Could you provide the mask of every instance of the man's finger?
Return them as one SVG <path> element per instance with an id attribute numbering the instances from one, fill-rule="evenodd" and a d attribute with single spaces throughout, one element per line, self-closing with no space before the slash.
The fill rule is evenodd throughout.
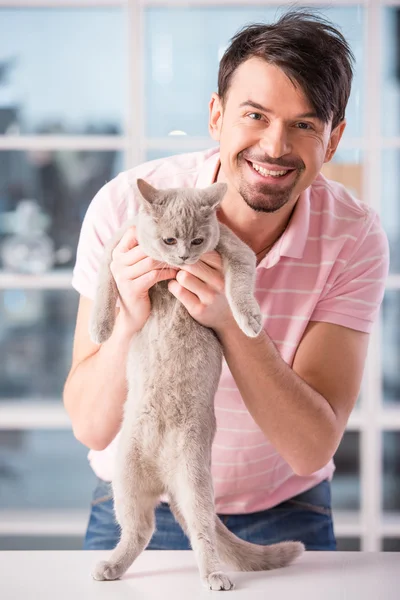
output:
<path id="1" fill-rule="evenodd" d="M 125 252 L 121 253 L 120 260 L 124 265 L 129 266 L 134 265 L 143 260 L 150 257 L 142 250 L 142 248 L 138 245 L 133 248 Z"/>
<path id="2" fill-rule="evenodd" d="M 147 292 L 151 287 L 160 281 L 174 279 L 176 275 L 176 271 L 173 269 L 166 269 L 164 270 L 157 270 L 149 271 L 139 277 L 135 279 L 135 284 L 138 284 L 139 290 L 141 287 L 143 292 Z"/>
<path id="3" fill-rule="evenodd" d="M 136 227 L 132 226 L 125 232 L 116 248 L 117 248 L 119 252 L 127 252 L 133 248 L 138 245 L 136 234 Z"/>
<path id="4" fill-rule="evenodd" d="M 201 260 L 196 263 L 192 265 L 184 265 L 180 267 L 182 271 L 189 273 L 214 289 L 220 292 L 224 291 L 224 280 L 222 275 L 220 271 L 215 269 L 211 267 L 207 264 Z"/>
<path id="5" fill-rule="evenodd" d="M 194 294 L 180 285 L 176 280 L 173 280 L 168 283 L 168 289 L 185 307 L 188 310 L 189 314 L 194 313 L 200 302 L 199 298 Z"/>
<path id="6" fill-rule="evenodd" d="M 201 258 L 199 262 L 202 262 L 213 268 L 213 269 L 220 270 L 222 269 L 222 258 L 220 254 L 216 251 L 211 251 L 213 252 L 208 252 L 201 256 Z"/>
<path id="7" fill-rule="evenodd" d="M 176 277 L 177 282 L 185 289 L 197 296 L 200 301 L 205 305 L 210 304 L 214 296 L 212 291 L 209 286 L 197 277 L 191 274 L 181 270 Z"/>
<path id="8" fill-rule="evenodd" d="M 132 280 L 136 279 L 146 274 L 154 271 L 158 271 L 160 279 L 164 272 L 170 273 L 174 273 L 173 277 L 175 277 L 178 270 L 168 266 L 160 262 L 159 264 L 148 256 L 134 264 L 127 266 L 125 273 L 125 278 Z"/>

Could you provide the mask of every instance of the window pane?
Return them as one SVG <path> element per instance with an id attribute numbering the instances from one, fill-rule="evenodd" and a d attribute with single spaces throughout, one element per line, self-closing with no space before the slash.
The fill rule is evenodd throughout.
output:
<path id="1" fill-rule="evenodd" d="M 121 8 L 89 8 L 21 9 L 0 9 L 0 133 L 86 133 L 116 134 L 122 132 L 127 90 L 127 44 L 125 32 L 126 14 Z"/>
<path id="2" fill-rule="evenodd" d="M 0 519 L 2 510 L 38 510 L 55 509 L 64 510 L 87 509 L 89 513 L 92 490 L 95 484 L 95 478 L 87 460 L 87 448 L 78 442 L 70 431 L 57 430 L 57 431 L 34 430 L 30 431 L 0 431 Z"/>
<path id="3" fill-rule="evenodd" d="M 383 150 L 382 173 L 382 204 L 381 217 L 383 225 L 389 240 L 390 250 L 390 272 L 395 273 L 400 273 L 400 205 L 398 197 L 398 192 L 400 184 L 400 150 Z"/>
<path id="4" fill-rule="evenodd" d="M 395 290 L 386 290 L 382 305 L 381 313 L 382 317 L 382 345 L 381 349 L 382 355 L 383 387 L 383 397 L 385 403 L 394 403 L 398 404 L 400 400 L 400 300 L 399 291 Z"/>
<path id="5" fill-rule="evenodd" d="M 0 151 L 0 246 L 6 235 L 12 234 L 16 216 L 15 209 L 22 200 L 33 199 L 50 220 L 47 233 L 53 242 L 55 251 L 62 250 L 55 256 L 56 266 L 68 267 L 74 265 L 76 248 L 82 221 L 90 201 L 102 186 L 122 169 L 122 155 L 116 151 L 32 151 L 28 152 L 14 151 Z M 0 269 L 2 267 L 0 254 Z"/>
<path id="6" fill-rule="evenodd" d="M 358 432 L 346 431 L 334 457 L 336 468 L 332 483 L 332 504 L 333 510 L 360 510 L 360 453 L 359 444 L 360 436 Z"/>
<path id="7" fill-rule="evenodd" d="M 382 550 L 385 552 L 400 552 L 400 538 L 384 538 L 383 541 L 382 546 Z"/>
<path id="8" fill-rule="evenodd" d="M 337 550 L 340 551 L 360 551 L 361 547 L 360 538 L 343 538 L 337 537 Z"/>
<path id="9" fill-rule="evenodd" d="M 383 433 L 383 511 L 400 513 L 400 432 L 394 431 L 387 431 Z"/>
<path id="10" fill-rule="evenodd" d="M 19 535 L 11 536 L 6 536 L 0 535 L 0 551 L 9 551 L 13 550 L 20 551 L 41 551 L 62 550 L 66 551 L 75 550 L 82 550 L 83 544 L 83 535 L 79 537 L 73 536 L 60 536 L 56 535 L 48 536 L 23 536 Z"/>
<path id="11" fill-rule="evenodd" d="M 211 93 L 217 89 L 217 73 L 219 61 L 232 36 L 245 25 L 251 22 L 274 22 L 283 9 L 273 6 L 265 7 L 249 6 L 245 7 L 169 8 L 147 8 L 145 17 L 146 46 L 145 51 L 147 134 L 150 138 L 167 136 L 171 131 L 178 130 L 192 136 L 208 136 L 208 104 Z M 347 113 L 348 123 L 345 136 L 361 136 L 362 130 L 363 106 L 362 102 L 364 10 L 358 5 L 350 7 L 321 8 L 321 12 L 340 28 L 352 47 L 357 63 L 353 90 Z"/>
<path id="12" fill-rule="evenodd" d="M 11 289 L 0 291 L 0 374 L 0 402 L 5 399 L 43 400 L 47 398 L 60 399 L 64 383 L 71 364 L 72 346 L 78 300 L 78 294 L 72 290 L 25 290 Z"/>
<path id="13" fill-rule="evenodd" d="M 381 65 L 383 81 L 382 92 L 382 122 L 383 132 L 385 136 L 393 137 L 400 134 L 400 7 L 388 7 L 384 9 L 383 18 L 383 42 L 382 65 Z"/>

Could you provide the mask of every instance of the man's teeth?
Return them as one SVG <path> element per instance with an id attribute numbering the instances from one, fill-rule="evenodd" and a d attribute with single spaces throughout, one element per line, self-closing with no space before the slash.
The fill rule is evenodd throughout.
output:
<path id="1" fill-rule="evenodd" d="M 280 177 L 281 176 L 285 175 L 290 171 L 288 170 L 276 171 L 272 171 L 264 168 L 256 164 L 252 163 L 253 168 L 258 172 L 264 176 Z"/>

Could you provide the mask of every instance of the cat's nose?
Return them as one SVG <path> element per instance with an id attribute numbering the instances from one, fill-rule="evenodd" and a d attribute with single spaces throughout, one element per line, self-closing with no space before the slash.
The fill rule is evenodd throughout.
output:
<path id="1" fill-rule="evenodd" d="M 184 256 L 179 256 L 179 259 L 183 260 L 187 260 L 189 257 L 189 255 L 182 255 Z"/>

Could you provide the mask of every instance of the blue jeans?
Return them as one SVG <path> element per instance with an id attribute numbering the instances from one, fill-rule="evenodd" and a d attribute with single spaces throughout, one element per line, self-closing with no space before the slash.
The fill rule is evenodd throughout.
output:
<path id="1" fill-rule="evenodd" d="M 333 528 L 330 484 L 328 480 L 324 480 L 315 487 L 292 498 L 272 508 L 255 513 L 235 515 L 218 515 L 227 528 L 239 537 L 250 542 L 265 545 L 290 540 L 303 542 L 307 550 L 336 550 L 336 541 Z M 83 550 L 111 550 L 117 545 L 120 535 L 120 529 L 114 517 L 111 485 L 99 479 L 98 484 L 94 491 L 89 521 L 85 537 Z M 187 550 L 191 549 L 189 540 L 175 520 L 167 504 L 161 503 L 156 509 L 156 529 L 147 548 L 155 550 Z"/>

